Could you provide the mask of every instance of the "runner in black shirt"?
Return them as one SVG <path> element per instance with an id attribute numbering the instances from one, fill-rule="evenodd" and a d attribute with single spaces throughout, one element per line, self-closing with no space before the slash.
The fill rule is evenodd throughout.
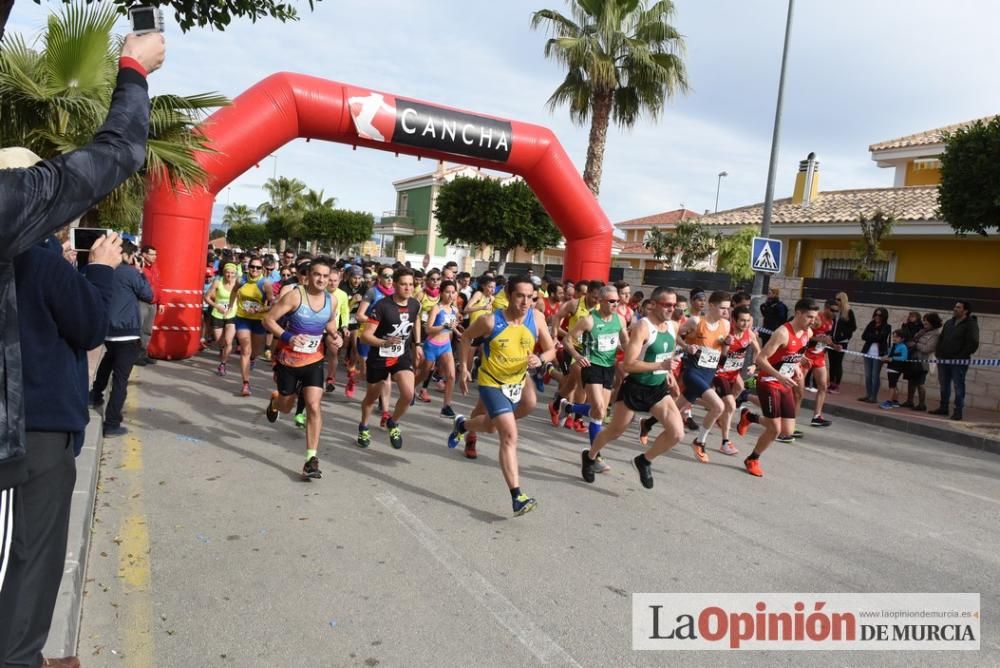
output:
<path id="1" fill-rule="evenodd" d="M 414 288 L 414 272 L 407 268 L 400 268 L 393 275 L 394 294 L 378 301 L 370 308 L 363 333 L 360 338 L 362 343 L 371 347 L 367 356 L 367 390 L 361 406 L 361 419 L 357 441 L 359 447 L 366 448 L 370 443 L 370 431 L 367 423 L 373 407 L 381 392 L 384 383 L 391 377 L 398 387 L 399 395 L 393 415 L 386 422 L 392 447 L 399 450 L 402 446 L 402 437 L 398 422 L 409 407 L 414 391 L 414 359 L 419 364 L 422 360 L 422 350 L 413 343 L 420 338 L 420 303 L 412 297 Z"/>

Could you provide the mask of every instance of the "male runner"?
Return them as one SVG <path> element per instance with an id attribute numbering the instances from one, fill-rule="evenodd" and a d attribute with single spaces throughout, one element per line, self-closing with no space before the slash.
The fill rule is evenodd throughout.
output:
<path id="1" fill-rule="evenodd" d="M 554 345 L 541 313 L 533 306 L 534 287 L 529 276 L 511 277 L 506 286 L 508 305 L 506 309 L 482 316 L 466 330 L 460 341 L 463 362 L 461 380 L 462 392 L 467 393 L 471 375 L 469 364 L 471 357 L 471 342 L 483 337 L 483 358 L 478 375 L 479 399 L 487 414 L 473 417 L 455 416 L 453 432 L 448 436 L 448 447 L 456 448 L 466 432 L 498 431 L 500 443 L 499 461 L 504 478 L 510 492 L 514 516 L 520 516 L 534 509 L 538 503 L 520 490 L 517 456 L 518 431 L 516 421 L 533 408 L 534 386 L 526 381 L 528 368 L 536 368 L 554 357 Z M 536 355 L 533 351 L 537 340 L 541 342 L 542 354 Z"/>
<path id="2" fill-rule="evenodd" d="M 829 299 L 825 302 L 824 309 L 811 324 L 812 336 L 804 353 L 811 366 L 813 381 L 817 390 L 814 414 L 810 424 L 814 427 L 828 427 L 833 423 L 823 418 L 823 410 L 827 396 L 829 375 L 826 363 L 826 348 L 830 347 L 838 350 L 842 348 L 834 343 L 831 337 L 834 321 L 839 311 L 839 303 L 834 299 Z M 798 403 L 801 404 L 801 400 L 804 395 L 804 388 L 800 388 Z"/>
<path id="3" fill-rule="evenodd" d="M 379 300 L 369 311 L 361 340 L 370 347 L 368 354 L 366 378 L 368 385 L 361 407 L 361 419 L 358 430 L 357 445 L 362 448 L 368 448 L 371 439 L 368 421 L 374 405 L 390 377 L 399 390 L 399 396 L 393 413 L 386 421 L 391 446 L 396 449 L 402 448 L 402 434 L 398 423 L 410 405 L 414 390 L 414 361 L 419 366 L 422 360 L 422 350 L 414 343 L 420 336 L 420 303 L 412 297 L 414 286 L 414 270 L 403 267 L 393 272 L 393 296 Z"/>
<path id="4" fill-rule="evenodd" d="M 752 453 L 744 462 L 749 474 L 759 477 L 764 476 L 759 461 L 760 455 L 766 450 L 779 434 L 792 434 L 795 430 L 796 405 L 794 389 L 798 387 L 803 375 L 803 351 L 811 336 L 810 324 L 818 315 L 818 308 L 811 299 L 800 299 L 796 304 L 793 319 L 780 327 L 770 336 L 757 359 L 757 391 L 762 411 L 761 421 L 764 429 Z"/>
<path id="5" fill-rule="evenodd" d="M 364 327 L 367 322 L 369 313 L 374 306 L 385 297 L 392 296 L 394 292 L 393 282 L 394 270 L 386 265 L 378 269 L 377 279 L 374 285 L 368 289 L 359 305 L 356 317 L 362 328 L 362 334 L 358 334 L 358 348 L 359 356 L 365 359 L 365 373 L 367 378 L 367 361 L 370 351 L 369 346 L 364 343 L 362 336 Z M 381 415 L 380 426 L 384 428 L 390 416 L 388 406 L 391 399 L 391 384 L 385 382 L 380 399 Z"/>
<path id="6" fill-rule="evenodd" d="M 732 322 L 733 330 L 727 341 L 726 353 L 716 373 L 713 384 L 723 401 L 724 410 L 719 422 L 722 433 L 722 443 L 719 451 L 727 455 L 736 455 L 740 452 L 729 440 L 732 418 L 737 406 L 737 398 L 743 390 L 741 375 L 745 367 L 747 353 L 752 352 L 755 356 L 760 354 L 760 346 L 757 336 L 752 327 L 753 322 L 748 305 L 734 309 Z M 751 374 L 754 368 L 752 364 L 748 370 Z"/>
<path id="7" fill-rule="evenodd" d="M 676 294 L 671 288 L 659 287 L 654 290 L 649 316 L 638 320 L 631 328 L 625 354 L 624 367 L 627 375 L 618 393 L 617 406 L 610 424 L 598 434 L 590 448 L 581 451 L 582 479 L 591 484 L 595 479 L 595 461 L 601 450 L 610 442 L 623 434 L 633 419 L 635 411 L 649 413 L 664 425 L 664 429 L 647 451 L 632 459 L 643 488 L 652 489 L 654 482 L 651 467 L 652 460 L 674 447 L 685 433 L 680 414 L 670 394 L 669 385 L 676 382 L 669 370 L 676 364 L 674 353 L 678 326 L 669 318 L 676 304 Z"/>
<path id="8" fill-rule="evenodd" d="M 342 275 L 338 268 L 334 267 L 331 270 L 327 289 L 333 296 L 337 305 L 336 320 L 336 327 L 341 335 L 338 343 L 332 337 L 325 342 L 326 348 L 327 375 L 324 388 L 326 392 L 334 392 L 336 385 L 336 372 L 338 364 L 340 351 L 346 338 L 350 309 L 347 293 L 340 288 Z"/>
<path id="9" fill-rule="evenodd" d="M 346 344 L 348 353 L 346 360 L 348 365 L 347 380 L 345 388 L 345 396 L 352 399 L 355 393 L 357 368 L 359 364 L 363 367 L 364 363 L 364 357 L 359 355 L 357 347 L 358 332 L 360 327 L 357 316 L 361 302 L 367 289 L 363 280 L 363 270 L 357 266 L 353 266 L 346 271 L 347 281 L 343 288 L 348 297 L 349 314 L 348 319 L 348 332 L 349 340 Z"/>
<path id="10" fill-rule="evenodd" d="M 337 300 L 327 289 L 332 267 L 329 259 L 317 258 L 311 262 L 306 285 L 300 285 L 280 298 L 264 316 L 264 325 L 279 341 L 275 355 L 274 375 L 277 388 L 272 394 L 266 409 L 266 417 L 272 423 L 277 420 L 279 412 L 286 413 L 291 411 L 300 392 L 306 403 L 306 460 L 300 476 L 305 481 L 322 478 L 317 453 L 322 425 L 321 403 L 324 387 L 324 336 L 336 343 L 342 343 L 337 327 Z"/>
<path id="11" fill-rule="evenodd" d="M 577 415 L 588 413 L 590 419 L 588 429 L 591 445 L 602 428 L 614 383 L 616 354 L 620 346 L 628 347 L 628 330 L 623 316 L 618 312 L 619 294 L 615 286 L 609 285 L 599 289 L 599 307 L 580 319 L 566 337 L 566 349 L 581 370 L 581 380 L 586 393 L 588 404 L 571 404 L 563 400 L 564 409 Z M 598 454 L 594 464 L 596 472 L 603 473 L 611 469 Z M 580 348 L 575 345 L 577 341 L 583 342 Z"/>
<path id="12" fill-rule="evenodd" d="M 563 337 L 572 330 L 580 319 L 585 317 L 598 306 L 600 290 L 604 287 L 603 281 L 581 281 L 576 284 L 576 292 L 578 298 L 565 301 L 553 318 L 552 326 L 558 329 L 558 335 Z M 562 397 L 581 403 L 585 400 L 580 375 L 580 367 L 572 363 L 573 359 L 565 348 L 564 340 L 564 375 L 549 407 L 550 417 L 554 426 L 558 426 L 560 417 L 559 413 Z M 563 425 L 568 429 L 573 429 L 581 433 L 589 431 L 583 423 L 582 417 L 569 415 Z M 567 326 L 563 329 L 562 322 L 568 318 Z"/>

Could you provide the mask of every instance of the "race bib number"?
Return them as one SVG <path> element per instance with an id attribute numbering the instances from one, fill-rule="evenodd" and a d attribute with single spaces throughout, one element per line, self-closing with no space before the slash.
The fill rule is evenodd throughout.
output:
<path id="1" fill-rule="evenodd" d="M 379 356 L 385 358 L 396 358 L 402 356 L 405 348 L 405 344 L 401 342 L 401 343 L 384 346 L 379 348 Z"/>
<path id="2" fill-rule="evenodd" d="M 259 302 L 251 300 L 241 300 L 240 306 L 244 313 L 251 314 L 256 314 L 262 310 L 262 304 Z"/>
<path id="3" fill-rule="evenodd" d="M 317 336 L 299 335 L 300 336 L 304 336 L 307 340 L 304 344 L 292 346 L 293 352 L 308 354 L 314 353 L 318 351 L 322 338 L 321 336 Z"/>
<path id="4" fill-rule="evenodd" d="M 821 353 L 825 351 L 826 347 L 826 344 L 821 342 L 817 342 L 815 345 L 815 350 L 817 353 Z"/>
<path id="5" fill-rule="evenodd" d="M 673 355 L 669 352 L 662 353 L 656 354 L 653 361 L 658 364 L 668 359 Z M 652 373 L 656 375 L 665 375 L 669 372 L 665 369 L 658 369 L 652 372 Z"/>
<path id="6" fill-rule="evenodd" d="M 720 351 L 705 347 L 701 347 L 698 362 L 698 366 L 704 368 L 714 369 L 718 367 L 720 356 Z"/>
<path id="7" fill-rule="evenodd" d="M 617 349 L 619 342 L 619 334 L 617 332 L 610 334 L 603 334 L 598 336 L 597 343 L 597 348 L 598 352 L 609 352 Z"/>
<path id="8" fill-rule="evenodd" d="M 744 359 L 742 356 L 738 357 L 733 357 L 727 357 L 722 370 L 725 372 L 729 372 L 742 370 L 744 363 Z"/>
<path id="9" fill-rule="evenodd" d="M 423 311 L 422 310 L 420 317 L 421 322 L 423 323 L 427 323 L 429 315 L 429 312 Z"/>
<path id="10" fill-rule="evenodd" d="M 793 362 L 786 362 L 782 363 L 778 370 L 779 374 L 786 377 L 791 378 L 794 374 L 796 369 L 799 365 Z"/>
<path id="11" fill-rule="evenodd" d="M 358 324 L 356 313 L 352 313 L 351 315 L 350 313 L 348 324 L 350 325 L 354 325 Z"/>
<path id="12" fill-rule="evenodd" d="M 456 322 L 456 316 L 453 314 L 446 314 L 443 325 L 447 328 L 453 328 Z"/>
<path id="13" fill-rule="evenodd" d="M 508 398 L 511 402 L 516 404 L 520 401 L 523 388 L 522 382 L 517 384 L 506 384 L 501 387 L 501 391 L 504 396 Z"/>

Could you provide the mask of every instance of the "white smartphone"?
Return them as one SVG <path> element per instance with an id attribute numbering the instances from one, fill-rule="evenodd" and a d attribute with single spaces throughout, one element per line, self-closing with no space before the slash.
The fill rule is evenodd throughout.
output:
<path id="1" fill-rule="evenodd" d="M 72 250 L 79 252 L 88 252 L 99 237 L 106 237 L 111 234 L 111 230 L 103 228 L 88 228 L 74 227 L 70 229 L 70 245 Z"/>

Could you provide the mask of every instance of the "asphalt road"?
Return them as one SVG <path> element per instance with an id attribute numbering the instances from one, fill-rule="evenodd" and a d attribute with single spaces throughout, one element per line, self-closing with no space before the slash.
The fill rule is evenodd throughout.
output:
<path id="1" fill-rule="evenodd" d="M 1000 666 L 1000 538 L 1000 457 L 841 420 L 825 431 L 804 426 L 807 438 L 793 445 L 775 444 L 765 457 L 763 480 L 745 474 L 741 457 L 727 457 L 712 449 L 708 466 L 694 461 L 687 439 L 655 464 L 656 489 L 643 490 L 627 460 L 639 451 L 634 428 L 604 453 L 613 470 L 588 486 L 579 477 L 579 451 L 587 436 L 551 427 L 543 408 L 520 423 L 522 488 L 540 501 L 536 511 L 516 519 L 497 464 L 495 440 L 480 438 L 480 458 L 472 462 L 444 445 L 449 421 L 436 415 L 441 403 L 415 406 L 403 421 L 405 448 L 393 451 L 383 430 L 373 429 L 373 445 L 367 452 L 354 447 L 359 401 L 344 398 L 341 387 L 325 399 L 321 460 L 324 478 L 310 483 L 298 481 L 305 441 L 287 415 L 271 426 L 262 411 L 271 387 L 266 371 L 255 371 L 255 396 L 239 398 L 239 377 L 217 378 L 208 356 L 135 370 L 125 419 L 132 435 L 105 441 L 79 648 L 86 666 L 510 666 L 550 664 L 592 666 L 844 666 Z M 984 617 L 980 652 L 635 652 L 631 650 L 631 592 L 981 592 Z M 456 410 L 468 411 L 471 397 L 458 400 Z M 736 443 L 745 453 L 752 446 L 748 437 Z"/>

